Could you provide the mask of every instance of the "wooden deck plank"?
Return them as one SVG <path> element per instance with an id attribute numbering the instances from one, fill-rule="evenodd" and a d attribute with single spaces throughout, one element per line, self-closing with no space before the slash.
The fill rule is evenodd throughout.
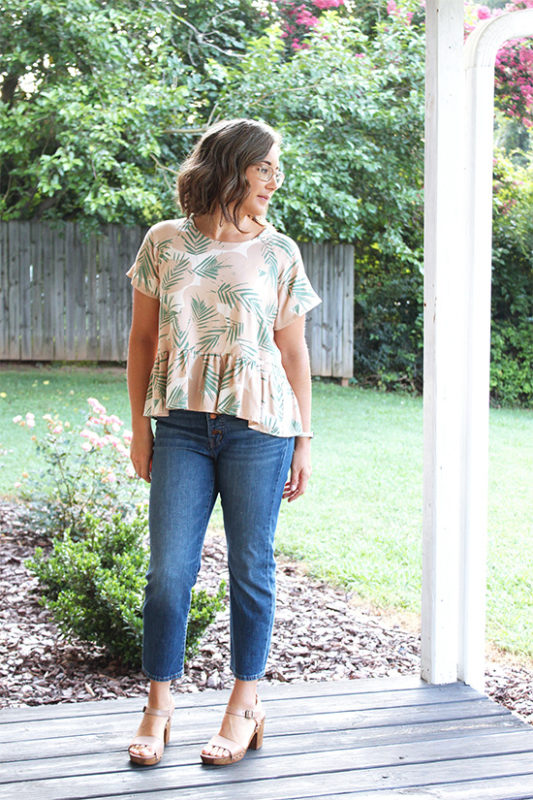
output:
<path id="1" fill-rule="evenodd" d="M 364 679 L 334 681 L 294 682 L 284 684 L 270 683 L 260 683 L 261 698 L 267 700 L 288 699 L 343 695 L 380 694 L 386 691 L 403 691 L 417 689 L 442 695 L 447 693 L 454 697 L 457 692 L 476 693 L 472 688 L 461 684 L 428 685 L 416 676 L 394 678 Z M 82 708 L 84 714 L 100 714 L 104 704 L 107 713 L 112 713 L 117 709 L 121 711 L 130 707 L 136 710 L 144 704 L 144 697 L 113 700 L 102 700 L 79 703 L 67 703 L 43 705 L 30 707 L 13 707 L 0 709 L 0 723 L 15 721 L 19 718 L 21 709 L 27 719 L 56 717 L 59 709 L 62 716 L 79 715 Z M 218 705 L 223 708 L 229 698 L 230 690 L 208 690 L 198 693 L 178 693 L 174 694 L 176 708 Z"/>
<path id="2" fill-rule="evenodd" d="M 450 703 L 410 703 L 375 707 L 346 701 L 343 709 L 337 710 L 328 707 L 327 711 L 311 706 L 306 707 L 302 701 L 299 708 L 270 708 L 270 703 L 264 702 L 270 731 L 282 733 L 300 733 L 307 730 L 334 729 L 339 727 L 364 728 L 375 723 L 377 715 L 382 726 L 398 723 L 414 723 L 418 721 L 471 718 L 481 716 L 510 716 L 510 711 L 488 700 L 478 698 L 462 702 Z M 0 730 L 0 743 L 23 741 L 29 737 L 35 739 L 69 735 L 76 736 L 81 730 L 85 733 L 107 733 L 136 727 L 141 716 L 138 708 L 136 713 L 102 715 L 98 716 L 59 718 L 55 720 L 38 720 L 26 723 L 24 719 Z M 212 727 L 220 718 L 223 709 L 217 706 L 197 709 L 181 709 L 175 720 L 185 737 L 189 728 L 193 733 L 205 725 Z"/>
<path id="3" fill-rule="evenodd" d="M 448 720 L 410 722 L 361 728 L 351 728 L 336 731 L 336 746 L 349 747 L 356 743 L 366 747 L 393 742 L 407 742 L 430 738 L 434 740 L 456 737 L 478 736 L 523 728 L 524 723 L 512 714 L 507 714 L 504 719 L 498 715 L 491 715 L 468 718 L 455 717 Z M 135 729 L 135 725 L 127 723 L 114 732 L 102 731 L 91 734 L 65 735 L 52 738 L 36 738 L 7 743 L 2 746 L 2 756 L 5 763 L 33 759 L 38 745 L 40 757 L 44 759 L 53 758 L 58 753 L 66 753 L 71 757 L 87 754 L 92 756 L 99 752 L 119 751 L 124 752 Z M 173 738 L 179 737 L 180 746 L 194 745 L 199 746 L 212 734 L 212 728 L 206 725 L 185 729 L 181 725 Z M 294 752 L 299 750 L 298 738 L 294 733 L 274 734 L 269 720 L 266 734 L 270 752 L 272 747 L 280 742 L 287 752 Z M 331 728 L 322 730 L 318 723 L 312 727 L 313 739 L 305 745 L 319 750 L 321 739 L 327 740 L 331 738 Z M 169 748 L 176 746 L 176 742 L 171 742 Z"/>
<path id="4" fill-rule="evenodd" d="M 75 800 L 102 799 L 159 800 L 245 800 L 283 800 L 339 798 L 435 798 L 462 800 L 531 800 L 533 777 L 533 727 L 483 695 L 461 684 L 442 686 L 378 681 L 263 686 L 267 717 L 265 747 L 230 769 L 204 767 L 198 757 L 202 745 L 217 728 L 228 692 L 206 692 L 199 695 L 177 695 L 173 737 L 160 766 L 144 769 L 129 764 L 126 747 L 140 717 L 142 698 L 0 712 L 0 735 L 3 764 L 0 768 L 0 800 Z"/>
<path id="5" fill-rule="evenodd" d="M 165 767 L 160 765 L 155 769 L 129 769 L 94 775 L 56 776 L 40 781 L 21 781 L 0 786 L 0 799 L 11 800 L 16 796 L 31 800 L 80 800 L 131 793 L 140 797 L 147 794 L 157 796 L 159 790 L 172 790 L 179 793 L 179 800 L 225 798 L 240 800 L 253 796 L 254 800 L 285 800 L 296 792 L 290 787 L 306 785 L 311 789 L 321 791 L 326 784 L 329 792 L 391 789 L 426 788 L 462 781 L 487 780 L 494 777 L 533 776 L 532 751 L 484 757 L 451 759 L 432 762 L 362 766 L 359 761 L 355 764 L 353 753 L 337 754 L 330 753 L 305 755 L 295 758 L 261 759 L 256 753 L 249 754 L 245 760 L 229 769 L 204 767 L 200 764 Z"/>
<path id="6" fill-rule="evenodd" d="M 460 783 L 449 785 L 432 786 L 430 790 L 426 789 L 413 787 L 408 790 L 399 790 L 367 792 L 344 792 L 334 795 L 330 793 L 317 795 L 312 794 L 312 800 L 332 800 L 336 798 L 340 800 L 532 800 L 533 794 L 533 776 L 519 776 L 508 778 L 495 778 L 488 781 L 476 781 L 473 786 L 469 783 Z M 296 797 L 287 797 L 286 800 L 306 800 L 305 796 L 300 795 Z M 158 800 L 165 800 L 164 792 L 162 796 L 157 795 Z"/>
<path id="7" fill-rule="evenodd" d="M 487 734 L 465 742 L 464 737 L 433 740 L 422 740 L 418 738 L 411 742 L 396 741 L 374 746 L 362 745 L 352 731 L 349 743 L 331 732 L 321 737 L 312 733 L 297 737 L 280 737 L 268 740 L 268 746 L 256 755 L 254 761 L 274 763 L 273 759 L 282 759 L 282 767 L 292 755 L 298 762 L 301 758 L 323 760 L 325 753 L 330 760 L 335 753 L 335 764 L 348 764 L 354 769 L 395 766 L 396 764 L 435 763 L 456 758 L 476 758 L 506 754 L 533 753 L 533 735 L 520 729 L 512 732 Z M 93 753 L 82 756 L 72 756 L 68 753 L 47 759 L 40 758 L 12 763 L 0 772 L 0 785 L 28 781 L 39 781 L 55 777 L 59 781 L 66 777 L 96 775 L 108 772 L 110 775 L 130 769 L 125 745 L 117 751 L 103 749 L 97 754 Z M 200 751 L 204 740 L 196 744 L 184 746 L 180 744 L 167 747 L 161 768 L 169 769 L 198 764 Z"/>
<path id="8" fill-rule="evenodd" d="M 470 687 L 461 685 L 455 689 L 445 686 L 406 687 L 397 689 L 384 687 L 381 691 L 351 691 L 348 685 L 341 691 L 332 692 L 333 683 L 324 682 L 323 684 L 309 684 L 313 688 L 307 693 L 306 684 L 296 692 L 292 686 L 276 686 L 260 687 L 261 699 L 276 709 L 276 714 L 283 713 L 284 706 L 294 712 L 294 706 L 311 708 L 313 702 L 323 711 L 322 698 L 327 698 L 328 709 L 346 708 L 346 702 L 353 708 L 365 708 L 440 703 L 454 703 L 466 700 L 486 700 L 484 696 Z M 146 701 L 144 697 L 112 701 L 103 701 L 72 704 L 59 704 L 30 708 L 13 708 L 0 711 L 0 742 L 4 725 L 17 725 L 22 718 L 25 724 L 29 722 L 96 716 L 100 716 L 104 707 L 106 716 L 128 712 L 137 714 Z M 177 712 L 207 708 L 225 708 L 230 692 L 211 690 L 197 695 L 174 695 Z"/>

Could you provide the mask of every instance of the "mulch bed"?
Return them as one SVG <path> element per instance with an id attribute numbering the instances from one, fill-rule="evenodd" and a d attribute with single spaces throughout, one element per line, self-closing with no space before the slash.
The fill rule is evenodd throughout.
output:
<path id="1" fill-rule="evenodd" d="M 147 682 L 142 673 L 125 672 L 118 663 L 111 661 L 100 648 L 80 642 L 69 643 L 61 636 L 48 611 L 39 604 L 37 582 L 23 564 L 37 545 L 47 546 L 49 541 L 25 529 L 18 505 L 0 500 L 0 707 L 29 706 L 146 695 Z M 354 604 L 344 591 L 308 577 L 299 564 L 280 559 L 278 565 L 278 600 L 272 647 L 265 679 L 272 682 L 315 681 L 418 675 L 420 671 L 420 638 L 417 633 L 406 629 L 387 615 Z M 198 655 L 188 663 L 184 677 L 173 685 L 173 692 L 199 692 L 206 688 L 229 688 L 233 682 L 229 667 L 229 613 L 227 609 L 219 615 L 204 637 Z M 487 663 L 487 694 L 533 724 L 533 670 L 502 657 L 501 661 Z M 201 587 L 214 591 L 221 577 L 227 577 L 224 540 L 214 532 L 206 540 L 200 578 Z"/>

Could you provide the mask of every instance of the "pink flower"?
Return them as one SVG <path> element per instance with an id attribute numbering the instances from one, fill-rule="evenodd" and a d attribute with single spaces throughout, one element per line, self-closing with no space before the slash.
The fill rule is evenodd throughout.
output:
<path id="1" fill-rule="evenodd" d="M 479 20 L 488 19 L 492 17 L 490 9 L 486 6 L 480 6 L 477 10 L 477 15 Z"/>
<path id="2" fill-rule="evenodd" d="M 16 424 L 20 424 L 22 422 L 23 418 L 21 415 L 18 415 L 14 417 L 12 421 Z"/>
<path id="3" fill-rule="evenodd" d="M 295 20 L 296 24 L 308 27 L 315 27 L 318 23 L 318 18 L 312 15 L 307 9 L 303 9 L 296 15 Z"/>
<path id="4" fill-rule="evenodd" d="M 313 4 L 318 8 L 322 10 L 338 7 L 344 4 L 344 0 L 313 0 Z"/>
<path id="5" fill-rule="evenodd" d="M 92 398 L 92 397 L 87 399 L 88 404 L 90 405 L 94 412 L 102 414 L 106 414 L 106 410 L 104 406 L 95 398 Z"/>
<path id="6" fill-rule="evenodd" d="M 84 451 L 89 452 L 91 449 L 92 451 L 92 446 L 90 442 L 88 441 L 84 441 L 81 446 Z"/>
<path id="7" fill-rule="evenodd" d="M 397 12 L 397 6 L 395 0 L 388 0 L 386 10 L 387 8 L 387 14 L 390 15 Z"/>

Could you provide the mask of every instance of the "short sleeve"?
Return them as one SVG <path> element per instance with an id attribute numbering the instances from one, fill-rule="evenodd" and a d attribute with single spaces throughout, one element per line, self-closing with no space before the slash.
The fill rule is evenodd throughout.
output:
<path id="1" fill-rule="evenodd" d="M 314 290 L 306 274 L 301 255 L 297 246 L 293 242 L 294 250 L 290 261 L 280 272 L 278 282 L 278 309 L 274 325 L 274 331 L 285 327 L 321 303 L 321 299 Z"/>
<path id="2" fill-rule="evenodd" d="M 133 264 L 125 274 L 131 279 L 132 286 L 142 293 L 155 298 L 159 298 L 160 279 L 159 278 L 159 264 L 158 249 L 153 237 L 151 228 L 147 233 L 139 250 Z"/>

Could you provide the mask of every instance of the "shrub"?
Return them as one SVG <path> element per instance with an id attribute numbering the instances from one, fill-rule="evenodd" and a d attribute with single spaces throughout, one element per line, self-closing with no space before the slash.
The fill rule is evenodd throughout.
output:
<path id="1" fill-rule="evenodd" d="M 87 513 L 84 521 L 85 537 L 75 542 L 69 530 L 54 540 L 52 552 L 47 558 L 41 547 L 26 564 L 39 580 L 42 593 L 41 603 L 49 608 L 61 630 L 66 636 L 103 646 L 109 655 L 120 660 L 123 665 L 135 669 L 141 667 L 142 623 L 142 607 L 144 586 L 149 557 L 145 544 L 147 521 L 145 509 L 139 506 L 137 516 L 130 521 L 123 520 L 119 514 L 113 515 L 110 521 L 102 521 Z M 186 644 L 186 658 L 190 658 L 196 652 L 202 635 L 223 605 L 225 583 L 221 582 L 216 596 L 203 591 L 193 591 Z"/>
<path id="2" fill-rule="evenodd" d="M 356 294 L 354 344 L 354 373 L 359 384 L 376 386 L 381 389 L 418 391 L 422 390 L 423 351 L 422 346 L 423 308 L 422 277 L 420 273 L 397 269 L 388 274 L 375 272 L 360 265 L 356 265 Z"/>
<path id="3" fill-rule="evenodd" d="M 44 414 L 48 430 L 43 434 L 33 433 L 32 437 L 38 452 L 44 456 L 46 466 L 38 476 L 26 476 L 24 483 L 16 484 L 22 498 L 26 503 L 30 523 L 45 530 L 52 536 L 69 528 L 71 539 L 76 540 L 86 535 L 85 522 L 87 512 L 96 513 L 102 519 L 111 519 L 113 512 L 125 517 L 131 516 L 136 502 L 146 495 L 145 487 L 136 478 L 129 456 L 130 432 L 123 429 L 124 422 L 115 415 L 109 415 L 96 398 L 88 398 L 90 409 L 84 425 L 76 427 L 54 415 Z M 14 422 L 33 431 L 35 427 L 35 416 L 28 412 L 25 417 L 15 416 Z"/>
<path id="4" fill-rule="evenodd" d="M 491 398 L 494 403 L 508 406 L 527 405 L 533 399 L 533 375 L 530 367 L 533 362 L 533 339 L 530 321 L 523 321 L 516 325 L 511 322 L 493 322 L 491 336 L 491 367 L 490 380 Z"/>

